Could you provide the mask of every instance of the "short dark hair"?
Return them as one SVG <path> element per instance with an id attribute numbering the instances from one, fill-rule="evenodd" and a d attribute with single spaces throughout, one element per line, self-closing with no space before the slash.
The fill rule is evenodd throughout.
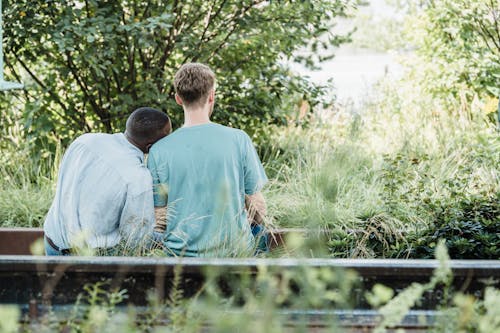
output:
<path id="1" fill-rule="evenodd" d="M 187 106 L 200 103 L 205 103 L 209 93 L 214 88 L 215 82 L 215 75 L 209 67 L 200 63 L 188 63 L 183 65 L 182 65 L 175 75 L 174 80 L 174 87 L 177 94 L 182 100 L 183 103 Z"/>
<path id="2" fill-rule="evenodd" d="M 153 143 L 163 136 L 164 136 L 164 130 L 168 123 L 171 128 L 170 120 L 167 114 L 156 109 L 148 107 L 140 107 L 132 112 L 132 113 L 128 118 L 126 124 L 126 133 L 137 143 L 143 145 Z"/>

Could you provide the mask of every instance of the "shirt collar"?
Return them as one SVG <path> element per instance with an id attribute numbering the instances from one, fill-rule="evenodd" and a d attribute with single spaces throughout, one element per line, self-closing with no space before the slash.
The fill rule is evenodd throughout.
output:
<path id="1" fill-rule="evenodd" d="M 117 136 L 122 143 L 122 144 L 126 146 L 138 157 L 142 164 L 143 162 L 144 164 L 144 153 L 137 147 L 128 141 L 124 134 L 125 133 L 116 133 Z"/>

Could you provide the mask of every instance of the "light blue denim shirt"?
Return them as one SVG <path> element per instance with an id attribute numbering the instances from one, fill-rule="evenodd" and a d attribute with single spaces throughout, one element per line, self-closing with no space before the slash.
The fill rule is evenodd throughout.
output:
<path id="1" fill-rule="evenodd" d="M 67 149 L 60 166 L 55 197 L 46 218 L 44 225 L 44 232 L 57 246 L 63 249 L 73 247 L 77 244 L 83 244 L 93 248 L 99 247 L 106 248 L 114 246 L 122 240 L 133 246 L 152 233 L 154 222 L 154 212 L 151 174 L 144 164 L 144 154 L 128 141 L 123 134 L 107 134 L 85 134 L 76 139 Z"/>

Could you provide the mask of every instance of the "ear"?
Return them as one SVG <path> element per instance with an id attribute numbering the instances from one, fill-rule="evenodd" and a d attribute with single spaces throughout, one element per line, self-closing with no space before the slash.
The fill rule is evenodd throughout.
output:
<path id="1" fill-rule="evenodd" d="M 175 100 L 178 105 L 183 105 L 183 101 L 182 100 L 178 95 L 179 94 L 175 94 Z"/>
<path id="2" fill-rule="evenodd" d="M 172 131 L 172 123 L 170 117 L 168 121 L 168 122 L 165 127 L 166 127 L 166 134 L 169 135 Z"/>
<path id="3" fill-rule="evenodd" d="M 213 104 L 215 97 L 215 91 L 214 89 L 209 93 L 208 100 L 209 104 Z"/>

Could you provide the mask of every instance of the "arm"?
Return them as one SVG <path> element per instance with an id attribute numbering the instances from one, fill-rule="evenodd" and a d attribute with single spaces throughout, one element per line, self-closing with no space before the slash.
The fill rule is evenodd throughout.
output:
<path id="1" fill-rule="evenodd" d="M 152 242 L 151 247 L 152 249 L 157 248 L 162 249 L 163 247 L 164 236 L 166 228 L 166 216 L 167 206 L 162 206 L 160 207 L 155 207 L 154 210 L 155 220 L 155 224 L 152 237 Z"/>
<path id="2" fill-rule="evenodd" d="M 243 131 L 243 147 L 244 155 L 243 159 L 244 173 L 245 206 L 247 210 L 250 223 L 257 224 L 261 224 L 265 219 L 267 212 L 266 202 L 262 194 L 261 190 L 268 180 L 261 162 L 253 145 L 249 137 Z"/>
<path id="3" fill-rule="evenodd" d="M 147 162 L 147 166 L 151 173 L 153 181 L 153 191 L 154 207 L 155 223 L 153 236 L 156 241 L 162 239 L 166 229 L 167 209 L 168 196 L 168 192 L 166 184 L 160 182 L 162 181 L 166 181 L 167 177 L 165 173 L 166 167 L 158 168 L 155 158 L 156 154 L 154 148 L 151 150 Z"/>
<path id="4" fill-rule="evenodd" d="M 267 209 L 265 200 L 261 192 L 256 193 L 251 195 L 245 195 L 245 206 L 248 212 L 248 219 L 251 224 L 262 224 L 266 217 L 267 213 Z"/>
<path id="5" fill-rule="evenodd" d="M 148 242 L 154 226 L 154 215 L 152 195 L 152 191 L 150 190 L 138 195 L 131 195 L 128 193 L 120 219 L 119 230 L 123 241 L 125 241 L 127 247 L 134 248 L 138 246 L 145 246 Z"/>
<path id="6" fill-rule="evenodd" d="M 166 224 L 167 208 L 166 206 L 163 206 L 159 207 L 155 207 L 155 224 L 154 231 L 160 233 L 164 233 L 166 229 Z"/>

